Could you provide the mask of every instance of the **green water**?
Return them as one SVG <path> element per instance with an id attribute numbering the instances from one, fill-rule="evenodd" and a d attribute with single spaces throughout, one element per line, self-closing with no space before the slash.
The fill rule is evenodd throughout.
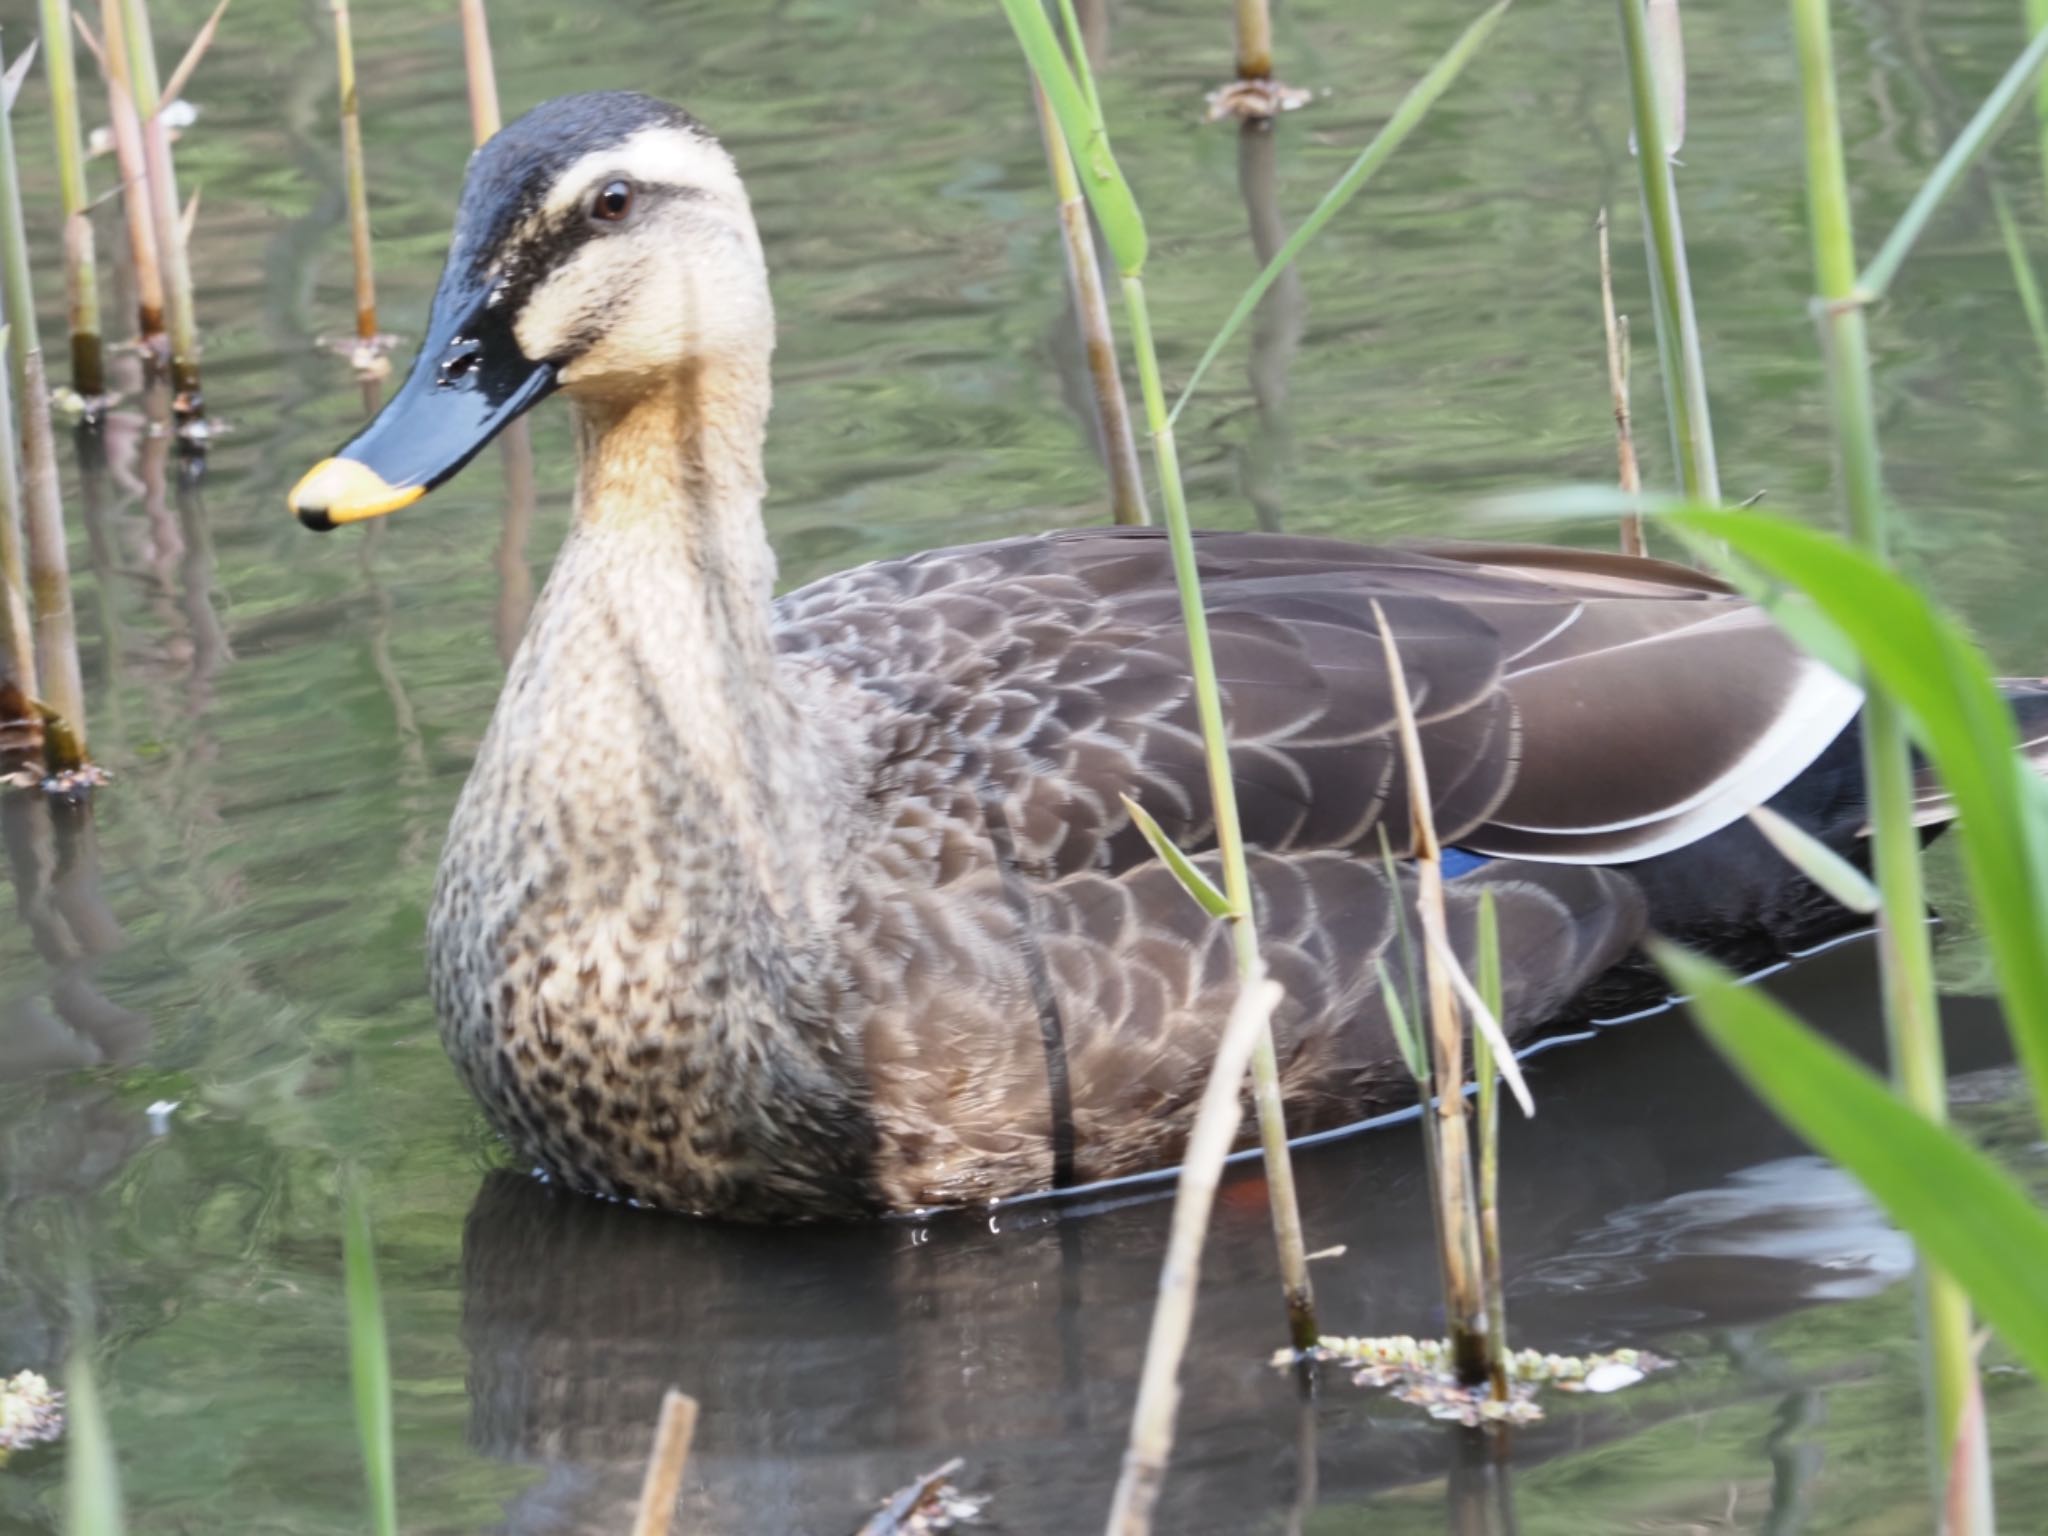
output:
<path id="1" fill-rule="evenodd" d="M 231 426 L 195 474 L 128 408 L 108 426 L 106 472 L 68 470 L 96 751 L 119 775 L 87 831 L 17 806 L 4 826 L 22 921 L 0 927 L 0 1370 L 55 1366 L 90 1326 L 136 1531 L 350 1532 L 367 1525 L 347 1377 L 336 1176 L 352 1165 L 373 1208 L 392 1339 L 402 1520 L 414 1532 L 624 1530 L 661 1389 L 679 1384 L 705 1405 L 686 1498 L 695 1531 L 842 1534 L 897 1485 L 958 1453 L 1000 1533 L 1090 1530 L 1108 1504 L 1166 1219 L 1158 1200 L 844 1231 L 737 1232 L 560 1198 L 506 1169 L 438 1050 L 420 973 L 422 916 L 442 829 L 494 696 L 522 582 L 540 578 L 566 519 L 568 434 L 559 408 L 537 415 L 538 505 L 522 548 L 504 549 L 504 488 L 494 453 L 420 508 L 364 533 L 313 539 L 284 514 L 287 485 L 361 420 L 361 393 L 313 340 L 352 317 L 324 5 L 237 0 L 191 92 L 204 113 L 178 149 L 184 188 L 201 192 L 196 252 L 211 408 Z M 1225 1191 L 1162 1531 L 1503 1530 L 1510 1500 L 1522 1531 L 1928 1531 L 1910 1288 L 1896 1236 L 1729 1084 L 1679 1019 L 1654 1019 L 1545 1058 L 1535 1076 L 1544 1114 L 1510 1138 L 1506 1220 L 1519 1337 L 1543 1348 L 1650 1345 L 1681 1368 L 1520 1435 L 1505 1489 L 1437 1426 L 1338 1381 L 1306 1416 L 1264 1362 L 1281 1333 L 1256 1179 Z M 684 101 L 728 141 L 755 195 L 781 317 L 770 527 L 791 584 L 867 558 L 1101 516 L 1042 160 L 1014 45 L 991 2 L 499 0 L 491 13 L 507 110 L 571 89 L 636 86 Z M 1487 492 L 1612 474 L 1592 223 L 1613 202 L 1621 307 L 1645 319 L 1637 400 L 1649 476 L 1667 476 L 1610 5 L 1522 0 L 1487 53 L 1305 265 L 1184 418 L 1183 455 L 1201 521 L 1373 536 L 1459 529 Z M 1202 94 L 1227 68 L 1227 5 L 1166 0 L 1110 6 L 1101 85 L 1153 229 L 1155 314 L 1170 377 L 1183 376 L 1253 269 L 1240 173 L 1298 221 L 1467 18 L 1440 0 L 1294 2 L 1278 18 L 1282 71 L 1318 97 L 1262 145 L 1198 123 Z M 2037 599 L 2044 384 L 1979 182 L 1939 217 L 1875 324 L 1885 442 L 1909 559 L 2014 673 L 2044 669 L 2048 608 Z M 1692 83 L 1682 182 L 1727 491 L 1827 516 L 1828 445 L 1812 330 L 1789 35 L 1778 5 L 1689 6 Z M 1841 9 L 1842 100 L 1865 240 L 1873 242 L 2021 42 L 2018 0 L 1871 0 Z M 363 1 L 355 13 L 385 324 L 418 331 L 469 145 L 454 8 Z M 1415 1137 L 1399 1128 L 1306 1156 L 1305 1192 L 1329 1326 L 1345 1332 L 1433 1331 L 1433 1270 Z M 2003 1371 L 1988 1380 L 2007 1530 L 2048 1529 L 2041 1392 Z M 1988 1009 L 1959 995 L 1954 1050 L 1972 1122 L 2038 1175 Z M 1876 1032 L 1866 953 L 1852 945 L 1789 976 L 1795 1002 L 1867 1047 Z M 49 335 L 58 335 L 57 224 L 40 77 L 18 108 Z M 62 1458 L 45 1452 L 0 1471 L 0 1533 L 57 1529 Z M 2048 241 L 2038 159 L 2022 130 L 1996 166 L 2036 244 Z M 210 7 L 166 0 L 155 25 L 169 56 Z M 23 45 L 32 6 L 0 0 L 0 42 Z M 1975 951 L 1951 937 L 1943 964 L 1966 993 Z"/>

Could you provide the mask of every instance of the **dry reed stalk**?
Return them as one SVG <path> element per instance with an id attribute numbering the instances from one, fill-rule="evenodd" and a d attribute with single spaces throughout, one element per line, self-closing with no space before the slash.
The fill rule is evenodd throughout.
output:
<path id="1" fill-rule="evenodd" d="M 1627 318 L 1617 316 L 1614 298 L 1607 211 L 1603 207 L 1596 222 L 1604 333 L 1612 406 L 1617 435 L 1619 487 L 1631 499 L 1640 495 L 1640 473 L 1633 442 L 1630 396 L 1630 344 Z M 1641 556 L 1647 554 L 1643 517 L 1640 509 L 1623 513 L 1620 525 L 1620 544 L 1623 554 Z"/>
<path id="2" fill-rule="evenodd" d="M 675 1508 L 699 1413 L 697 1400 L 671 1387 L 664 1396 L 647 1465 L 633 1529 L 633 1536 L 664 1536 L 672 1529 Z"/>
<path id="3" fill-rule="evenodd" d="M 1056 195 L 1069 288 L 1093 386 L 1099 437 L 1110 484 L 1113 521 L 1121 525 L 1144 525 L 1150 523 L 1129 405 L 1121 374 L 1090 217 L 1066 140 L 1045 99 L 1042 87 L 1034 79 L 1032 88 Z"/>
<path id="4" fill-rule="evenodd" d="M 85 735 L 85 700 L 78 656 L 49 392 L 38 333 L 25 224 L 13 138 L 11 111 L 0 110 L 0 286 L 4 286 L 12 390 L 21 414 L 22 485 L 29 587 L 35 616 L 37 668 L 41 684 L 41 701 L 60 716 L 82 754 Z M 78 767 L 78 762 L 51 762 L 54 770 Z"/>
<path id="5" fill-rule="evenodd" d="M 136 284 L 138 342 L 154 361 L 166 353 L 164 284 L 158 250 L 143 132 L 131 91 L 127 34 L 119 13 L 122 0 L 101 0 L 102 46 L 96 48 L 108 90 L 110 116 Z M 75 16 L 82 37 L 93 42 L 82 17 Z"/>
<path id="6" fill-rule="evenodd" d="M 360 365 L 375 353 L 379 335 L 365 171 L 350 12 L 347 0 L 331 0 L 338 68 L 343 158 L 355 286 L 356 330 Z"/>
<path id="7" fill-rule="evenodd" d="M 162 276 L 174 411 L 182 424 L 192 424 L 203 415 L 198 340 L 188 253 L 184 236 L 168 127 L 161 116 L 162 96 L 146 0 L 119 0 L 128 84 L 141 129 L 148 184 L 148 200 Z"/>
<path id="8" fill-rule="evenodd" d="M 526 559 L 526 544 L 536 505 L 536 481 L 529 420 L 523 416 L 511 422 L 498 439 L 506 493 L 496 560 L 499 576 L 499 597 L 495 625 L 500 660 L 508 665 L 517 648 L 533 603 L 532 573 Z M 502 123 L 484 0 L 461 0 L 464 53 L 473 136 L 478 147 L 499 131 Z"/>
<path id="9" fill-rule="evenodd" d="M 1492 1398 L 1505 1404 L 1509 1399 L 1504 1263 L 1499 1224 L 1499 1075 L 1491 1043 L 1485 1030 L 1474 1030 L 1473 1045 L 1479 1125 L 1479 1230 L 1482 1272 L 1487 1311 L 1489 1368 Z M 1498 1017 L 1504 993 L 1496 906 L 1490 889 L 1482 894 L 1478 931 L 1480 975 L 1479 988 L 1484 1004 Z"/>
<path id="10" fill-rule="evenodd" d="M 1273 74 L 1272 26 L 1268 0 L 1235 0 L 1235 51 L 1237 78 L 1244 81 L 1269 81 Z"/>
<path id="11" fill-rule="evenodd" d="M 502 123 L 484 0 L 461 0 L 460 7 L 469 101 L 474 140 L 479 146 L 500 129 Z"/>
<path id="12" fill-rule="evenodd" d="M 1243 1118 L 1242 1087 L 1256 1044 L 1268 1034 L 1270 1017 L 1283 994 L 1256 957 L 1240 975 L 1239 993 L 1219 1042 L 1184 1154 L 1176 1189 L 1169 1239 L 1150 1327 L 1127 1448 L 1106 1528 L 1107 1536 L 1147 1536 L 1171 1450 L 1179 1396 L 1179 1372 L 1193 1321 L 1203 1245 L 1225 1162 Z"/>
<path id="13" fill-rule="evenodd" d="M 1436 1093 L 1433 1118 L 1438 1138 L 1437 1223 L 1445 1288 L 1446 1320 L 1454 1372 L 1461 1385 L 1475 1386 L 1492 1375 L 1476 1193 L 1473 1187 L 1471 1140 L 1465 1093 L 1464 1030 L 1457 1003 L 1456 959 L 1449 940 L 1440 845 L 1433 820 L 1427 771 L 1406 678 L 1390 628 L 1375 605 L 1399 729 L 1411 816 L 1411 859 L 1417 876 L 1416 908 L 1424 939 L 1425 981 Z"/>
<path id="14" fill-rule="evenodd" d="M 64 236 L 72 389 L 92 407 L 106 394 L 96 262 L 96 238 L 91 220 L 69 0 L 40 0 L 40 31 L 46 75 L 49 86 L 65 227 Z"/>

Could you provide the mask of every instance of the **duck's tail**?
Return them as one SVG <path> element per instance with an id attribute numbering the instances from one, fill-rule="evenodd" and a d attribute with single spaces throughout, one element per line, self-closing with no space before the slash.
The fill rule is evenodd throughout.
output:
<path id="1" fill-rule="evenodd" d="M 2048 679 L 1999 679 L 1999 687 L 2012 710 L 2018 732 L 2020 753 L 2036 773 L 2048 778 Z M 1925 828 L 1941 827 L 1954 819 L 1955 809 L 1952 798 L 1931 767 L 1922 763 L 1915 777 L 1915 825 Z"/>

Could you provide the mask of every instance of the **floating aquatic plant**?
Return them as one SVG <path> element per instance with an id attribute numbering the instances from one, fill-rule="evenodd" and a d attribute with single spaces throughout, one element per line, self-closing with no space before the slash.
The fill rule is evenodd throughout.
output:
<path id="1" fill-rule="evenodd" d="M 1434 1418 L 1474 1427 L 1489 1423 L 1526 1424 L 1544 1417 L 1537 1395 L 1544 1386 L 1567 1393 L 1607 1394 L 1635 1384 L 1673 1363 L 1647 1351 L 1628 1349 L 1572 1357 L 1526 1349 L 1510 1352 L 1505 1361 L 1509 1392 L 1505 1400 L 1494 1397 L 1488 1384 L 1461 1386 L 1455 1373 L 1456 1355 L 1449 1340 L 1400 1337 L 1323 1337 L 1312 1354 L 1318 1361 L 1351 1368 L 1355 1385 L 1389 1390 L 1396 1399 L 1423 1408 Z M 1292 1368 L 1299 1356 L 1285 1349 L 1275 1354 L 1274 1365 Z"/>
<path id="2" fill-rule="evenodd" d="M 63 1393 L 53 1389 L 45 1377 L 34 1371 L 24 1370 L 0 1383 L 0 1466 L 4 1466 L 14 1452 L 55 1441 L 62 1436 L 65 1422 Z"/>

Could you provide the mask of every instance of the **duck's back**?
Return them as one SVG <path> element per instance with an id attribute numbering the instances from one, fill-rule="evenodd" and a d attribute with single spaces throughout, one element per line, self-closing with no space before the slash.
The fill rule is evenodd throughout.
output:
<path id="1" fill-rule="evenodd" d="M 895 1206 L 987 1197 L 1158 1166 L 1174 1159 L 1236 986 L 1227 937 L 1153 858 L 1122 800 L 1139 802 L 1179 846 L 1201 857 L 1214 846 L 1214 823 L 1166 540 L 1148 529 L 1018 539 L 875 564 L 796 591 L 777 604 L 777 642 L 788 664 L 822 668 L 855 690 L 872 724 L 873 754 L 841 932 L 846 1014 L 859 1020 L 881 1198 Z M 1382 849 L 1407 856 L 1411 820 L 1379 623 L 1393 632 L 1421 724 L 1433 816 L 1443 839 L 1492 860 L 1452 884 L 1453 924 L 1468 949 L 1480 889 L 1493 889 L 1501 917 L 1511 1027 L 1526 1031 L 1554 1017 L 1633 947 L 1645 913 L 1635 881 L 1603 865 L 1685 847 L 1770 797 L 1836 737 L 1857 706 L 1854 691 L 1793 651 L 1758 611 L 1696 572 L 1615 557 L 1501 547 L 1404 551 L 1258 533 L 1198 540 L 1264 950 L 1287 995 L 1275 1027 L 1296 1131 L 1345 1123 L 1410 1090 L 1382 1009 L 1381 967 L 1405 978 L 1402 911 L 1413 899 L 1404 870 L 1390 889 Z"/>

